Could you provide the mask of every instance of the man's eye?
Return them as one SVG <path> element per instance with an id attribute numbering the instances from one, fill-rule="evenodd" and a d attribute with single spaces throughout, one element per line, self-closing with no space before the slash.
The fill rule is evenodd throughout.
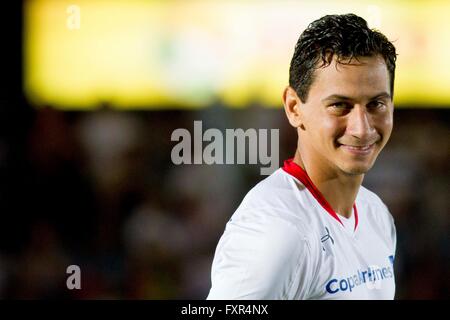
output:
<path id="1" fill-rule="evenodd" d="M 342 109 L 343 108 L 351 108 L 350 104 L 349 104 L 345 102 L 335 102 L 337 103 L 333 103 L 332 106 L 336 108 Z"/>
<path id="2" fill-rule="evenodd" d="M 376 108 L 380 108 L 386 105 L 381 101 L 373 101 L 371 102 L 367 105 L 367 107 L 375 109 Z"/>

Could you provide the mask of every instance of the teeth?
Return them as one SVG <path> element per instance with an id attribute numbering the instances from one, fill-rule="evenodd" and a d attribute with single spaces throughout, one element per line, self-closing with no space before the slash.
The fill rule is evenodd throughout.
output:
<path id="1" fill-rule="evenodd" d="M 353 146 L 347 145 L 348 148 L 349 146 L 349 148 L 354 150 L 365 151 L 369 149 L 370 149 L 371 145 L 361 146 Z"/>

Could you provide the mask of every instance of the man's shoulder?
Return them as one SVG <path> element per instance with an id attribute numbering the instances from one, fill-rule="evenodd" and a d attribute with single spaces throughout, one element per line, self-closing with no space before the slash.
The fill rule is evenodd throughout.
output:
<path id="1" fill-rule="evenodd" d="M 389 224 L 393 224 L 394 222 L 393 218 L 387 206 L 377 194 L 370 190 L 362 186 L 361 186 L 358 194 L 357 201 L 359 204 L 359 208 L 363 207 L 367 213 L 369 213 L 374 216 L 377 220 L 381 219 L 388 222 Z"/>
<path id="2" fill-rule="evenodd" d="M 310 233 L 310 222 L 307 217 L 312 216 L 307 214 L 308 208 L 308 201 L 305 194 L 307 190 L 303 185 L 299 185 L 294 179 L 281 169 L 277 169 L 274 173 L 258 183 L 247 193 L 242 202 L 233 215 L 232 220 L 237 221 L 272 225 L 283 229 L 287 232 L 292 231 L 292 227 L 296 229 L 300 234 L 305 235 Z"/>
<path id="3" fill-rule="evenodd" d="M 361 186 L 358 195 L 357 200 L 362 203 L 366 204 L 370 206 L 378 206 L 387 210 L 387 207 L 380 197 L 374 192 L 363 186 Z"/>
<path id="4" fill-rule="evenodd" d="M 290 189 L 289 182 L 282 169 L 277 169 L 276 171 L 264 179 L 257 183 L 254 187 L 249 190 L 244 199 L 244 201 L 249 202 L 255 200 L 271 199 L 266 195 L 276 195 L 282 192 Z"/>
<path id="5" fill-rule="evenodd" d="M 247 193 L 242 202 L 241 206 L 273 205 L 277 207 L 284 204 L 293 204 L 292 200 L 299 197 L 301 198 L 306 196 L 307 191 L 306 187 L 280 168 L 270 175 L 258 183 Z"/>

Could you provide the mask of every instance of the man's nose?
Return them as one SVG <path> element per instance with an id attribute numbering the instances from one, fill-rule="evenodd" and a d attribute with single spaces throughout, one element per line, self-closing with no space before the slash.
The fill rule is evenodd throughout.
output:
<path id="1" fill-rule="evenodd" d="M 349 115 L 347 125 L 347 133 L 361 140 L 366 141 L 374 134 L 375 130 L 371 122 L 371 118 L 367 111 L 365 107 L 359 105 L 355 105 Z"/>

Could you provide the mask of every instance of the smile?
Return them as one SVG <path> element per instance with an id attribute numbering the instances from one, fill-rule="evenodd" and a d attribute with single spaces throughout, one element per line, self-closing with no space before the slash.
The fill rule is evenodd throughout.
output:
<path id="1" fill-rule="evenodd" d="M 356 146 L 350 145 L 341 144 L 340 146 L 345 149 L 345 150 L 354 154 L 361 155 L 366 155 L 370 153 L 374 149 L 375 143 L 372 143 L 372 144 L 360 146 Z"/>

